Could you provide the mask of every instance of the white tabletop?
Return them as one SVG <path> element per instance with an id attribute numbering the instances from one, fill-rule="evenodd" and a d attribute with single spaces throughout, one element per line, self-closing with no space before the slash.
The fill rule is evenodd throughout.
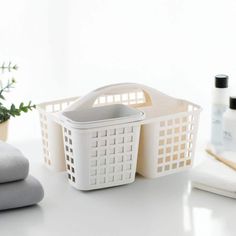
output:
<path id="1" fill-rule="evenodd" d="M 162 236 L 169 235 L 179 235 L 210 236 L 235 235 L 236 229 L 235 218 L 236 220 L 236 204 L 235 200 L 198 190 L 191 190 L 189 182 L 189 171 L 173 175 L 151 180 L 138 176 L 133 184 L 101 190 L 86 192 L 77 191 L 68 184 L 65 173 L 56 173 L 49 170 L 42 164 L 41 149 L 41 143 L 39 139 L 34 141 L 25 141 L 13 143 L 18 147 L 29 157 L 31 165 L 30 173 L 39 179 L 43 184 L 45 191 L 45 197 L 41 203 L 37 206 L 14 210 L 6 211 L 0 213 L 0 236 L 30 235 L 39 236 L 66 235 L 70 236 L 77 235 L 89 236 L 92 235 L 110 236 L 117 235 L 158 235 Z"/>

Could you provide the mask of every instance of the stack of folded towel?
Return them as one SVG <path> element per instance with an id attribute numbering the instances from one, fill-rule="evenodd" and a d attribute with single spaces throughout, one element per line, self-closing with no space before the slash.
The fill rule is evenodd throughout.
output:
<path id="1" fill-rule="evenodd" d="M 0 141 L 0 210 L 4 210 L 9 209 L 23 207 L 36 204 L 43 199 L 44 193 L 42 186 L 34 177 L 28 176 L 29 168 L 29 163 L 28 161 L 19 150 L 10 145 Z"/>
<path id="2" fill-rule="evenodd" d="M 208 150 L 210 150 L 212 154 L 207 156 L 203 162 L 191 171 L 191 177 L 192 187 L 196 188 L 221 195 L 233 198 L 236 198 L 236 168 L 235 170 L 236 162 L 235 153 L 225 152 L 220 152 L 212 146 L 208 146 Z M 211 157 L 216 155 L 216 158 Z"/>

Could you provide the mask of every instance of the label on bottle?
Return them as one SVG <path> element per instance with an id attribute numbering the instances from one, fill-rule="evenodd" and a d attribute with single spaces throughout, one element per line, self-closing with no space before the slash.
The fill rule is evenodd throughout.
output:
<path id="1" fill-rule="evenodd" d="M 224 122 L 223 139 L 224 149 L 228 151 L 236 151 L 236 129 L 235 122 L 230 121 L 226 120 Z"/>
<path id="2" fill-rule="evenodd" d="M 215 103 L 212 107 L 212 112 L 211 129 L 211 143 L 215 145 L 222 145 L 223 143 L 223 115 L 226 110 L 226 106 L 224 105 L 215 105 Z"/>

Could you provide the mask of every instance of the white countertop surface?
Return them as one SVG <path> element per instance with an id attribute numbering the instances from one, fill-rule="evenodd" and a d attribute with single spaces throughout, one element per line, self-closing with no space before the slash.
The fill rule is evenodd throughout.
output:
<path id="1" fill-rule="evenodd" d="M 182 236 L 186 235 L 203 236 L 210 236 L 235 235 L 236 229 L 235 218 L 236 220 L 236 204 L 235 200 L 198 190 L 191 190 L 189 182 L 189 171 L 173 175 L 151 180 L 138 176 L 133 184 L 101 190 L 86 192 L 77 191 L 68 184 L 65 173 L 56 173 L 49 170 L 42 164 L 41 147 L 41 140 L 29 141 L 15 142 L 14 144 L 21 149 L 30 160 L 30 173 L 39 179 L 42 183 L 45 189 L 45 197 L 39 205 L 26 208 L 0 212 L 0 235 L 3 236 L 39 236 L 66 235 L 71 236 L 76 235 L 91 236 L 96 235 L 100 236 L 133 235 L 158 235 L 162 236 L 169 235 Z"/>

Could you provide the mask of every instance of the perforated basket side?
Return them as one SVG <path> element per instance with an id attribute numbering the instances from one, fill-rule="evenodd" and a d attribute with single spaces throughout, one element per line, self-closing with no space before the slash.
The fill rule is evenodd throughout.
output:
<path id="1" fill-rule="evenodd" d="M 193 159 L 194 155 L 198 126 L 199 112 L 189 112 L 177 114 L 171 118 L 164 119 L 159 122 L 159 128 L 157 138 L 157 142 L 156 165 L 156 175 L 159 176 L 165 175 L 183 170 L 191 167 L 193 163 Z"/>
<path id="2" fill-rule="evenodd" d="M 64 152 L 63 145 L 63 140 L 61 126 L 57 122 L 56 113 L 64 109 L 74 102 L 78 97 L 74 97 L 72 98 L 62 99 L 44 103 L 39 104 L 37 107 L 39 113 L 41 132 L 44 160 L 45 165 L 51 169 L 59 171 L 65 170 Z"/>
<path id="3" fill-rule="evenodd" d="M 167 116 L 159 117 L 151 123 L 145 126 L 141 139 L 147 138 L 149 139 L 146 143 L 145 140 L 141 140 L 140 150 L 138 164 L 138 172 L 144 176 L 151 178 L 167 175 L 187 169 L 191 167 L 193 163 L 199 119 L 200 109 L 192 104 L 188 104 L 188 111 L 182 112 Z"/>
<path id="4" fill-rule="evenodd" d="M 66 160 L 69 183 L 76 188 L 82 190 L 88 190 L 108 187 L 131 183 L 134 181 L 136 169 L 138 148 L 140 129 L 140 123 L 135 122 L 116 126 L 112 126 L 84 131 L 80 131 L 73 129 L 64 128 L 64 139 Z"/>

